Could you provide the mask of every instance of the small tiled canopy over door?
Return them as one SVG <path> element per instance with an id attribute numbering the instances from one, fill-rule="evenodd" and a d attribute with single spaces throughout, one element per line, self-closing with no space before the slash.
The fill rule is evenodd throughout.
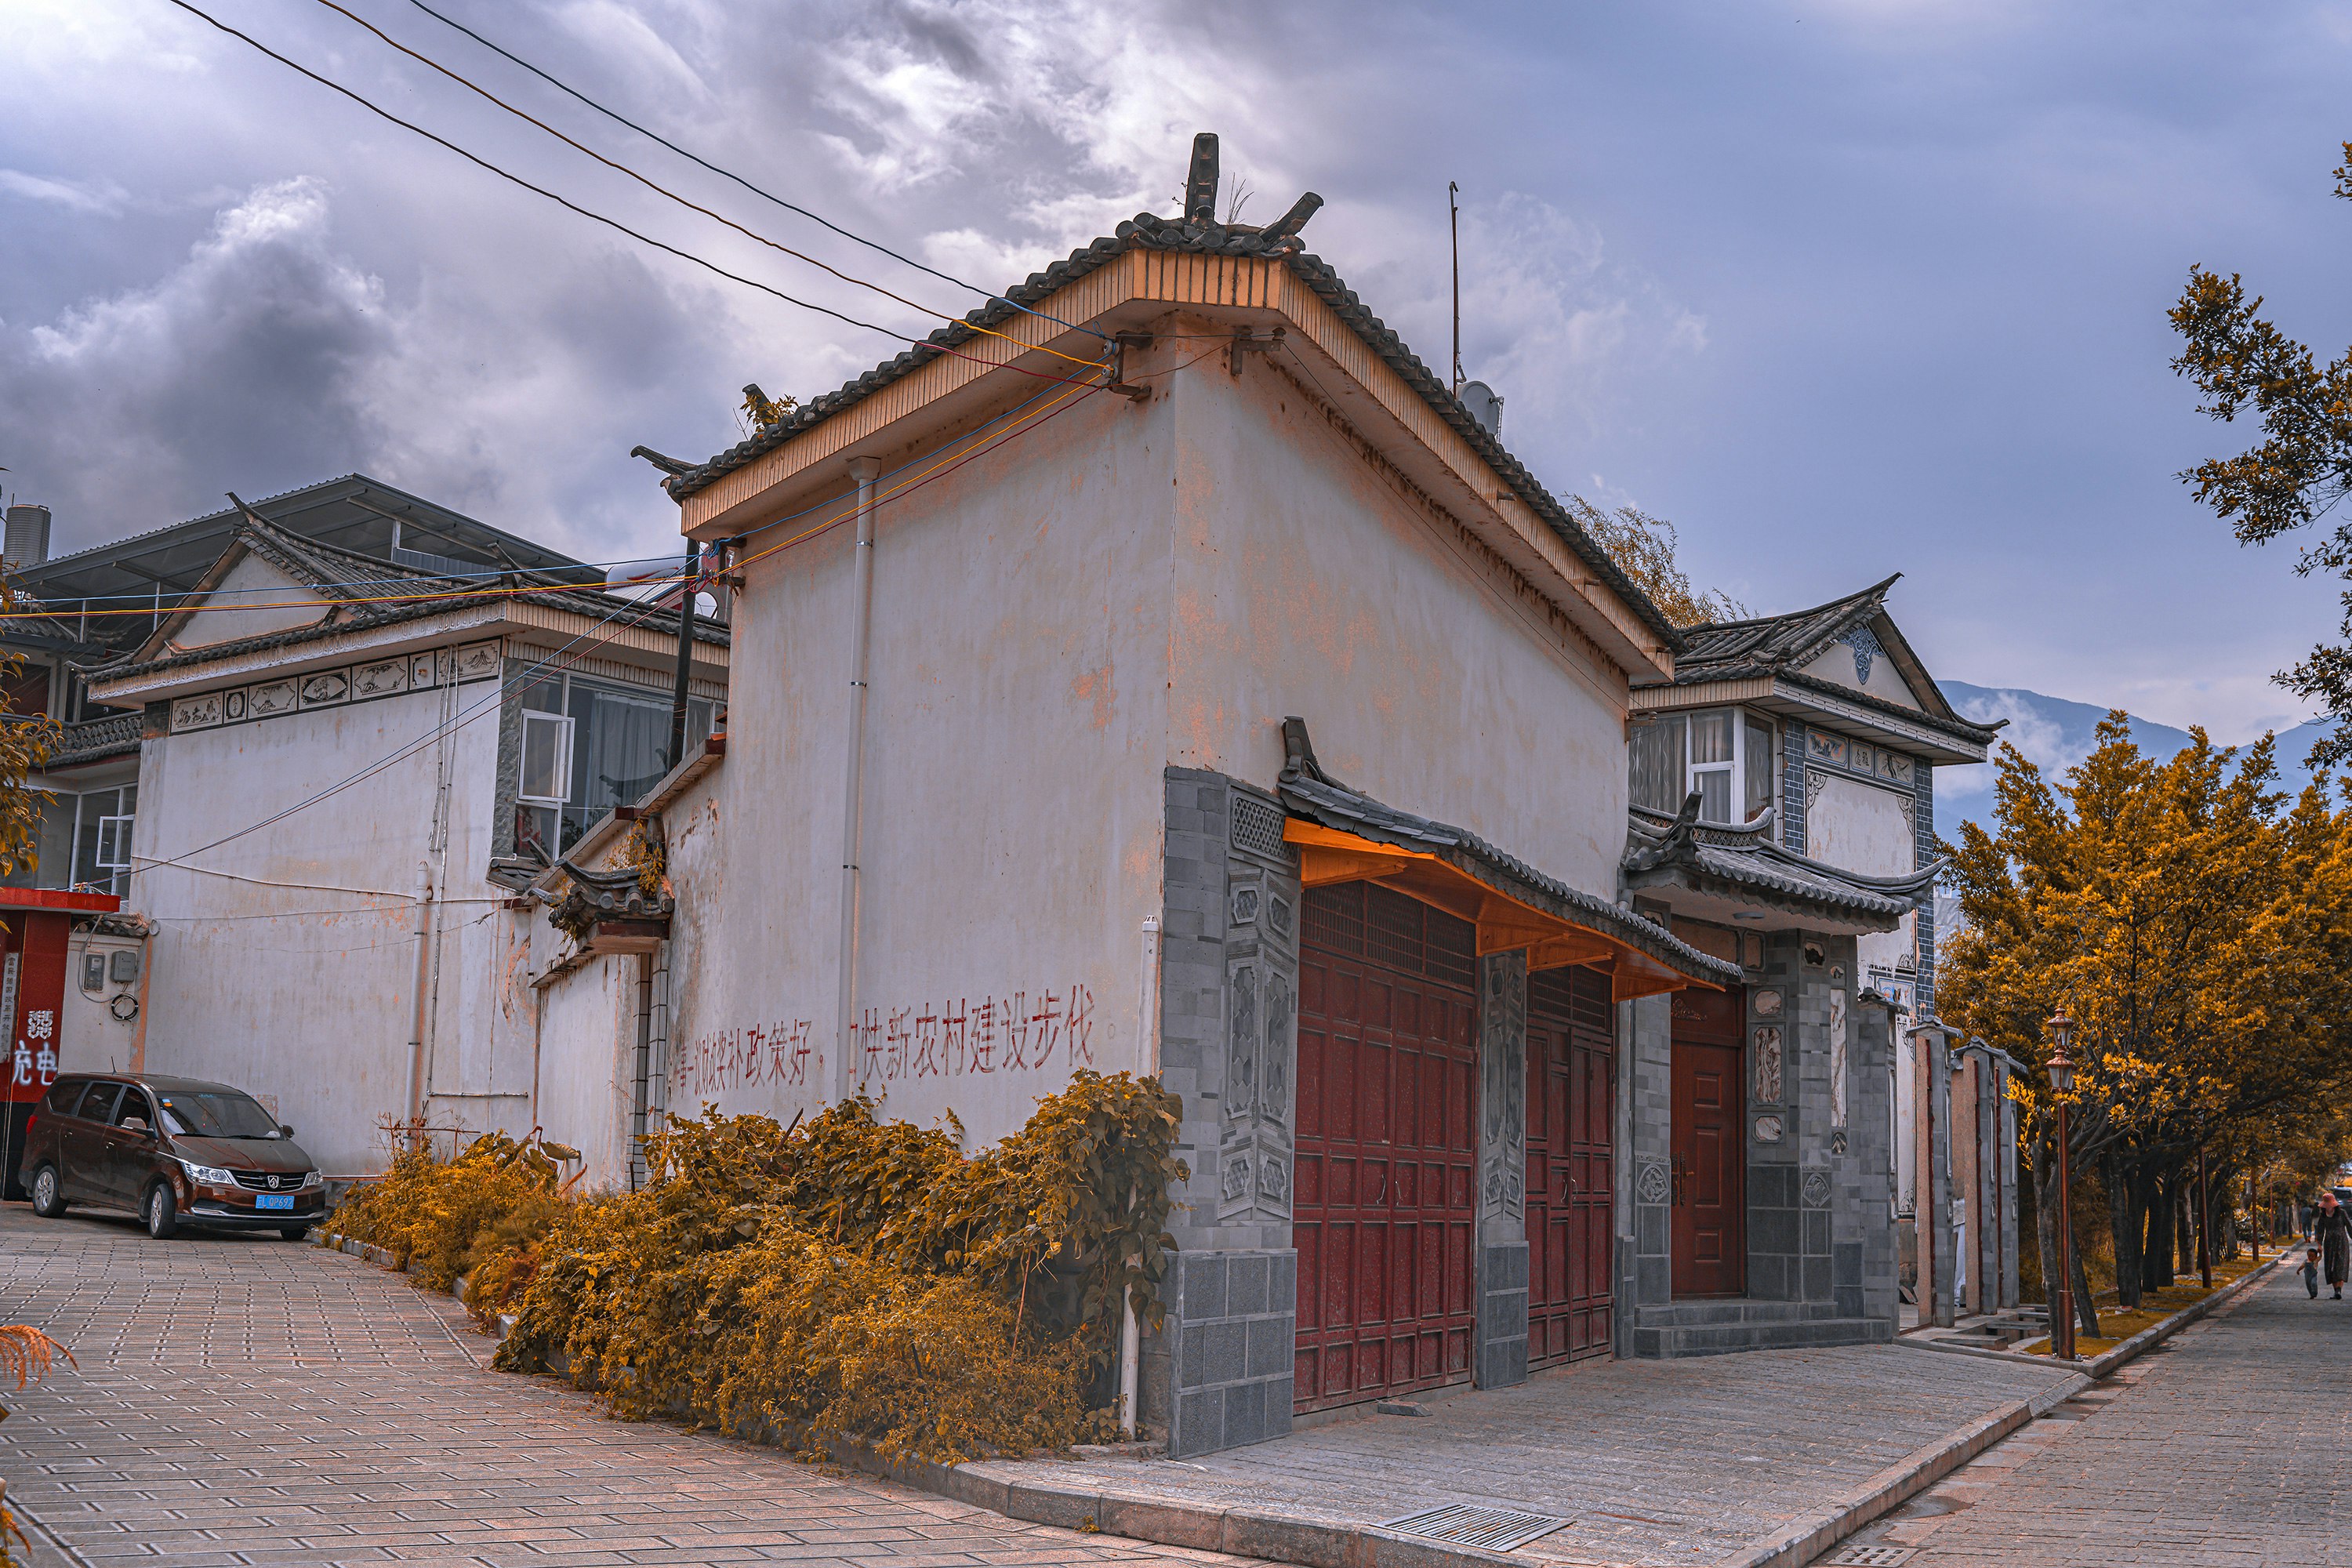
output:
<path id="1" fill-rule="evenodd" d="M 1529 1366 L 1538 1367 L 1612 1352 L 1613 1074 L 1612 1005 L 1608 974 L 1573 966 L 1535 973 L 1528 979 L 1527 1229 L 1529 1245 Z"/>
<path id="2" fill-rule="evenodd" d="M 1298 1280 L 1295 1405 L 1301 1412 L 1469 1380 L 1474 1319 L 1472 1262 L 1475 1183 L 1475 933 L 1472 925 L 1388 889 L 1356 881 L 1306 893 L 1300 958 L 1295 1227 Z"/>

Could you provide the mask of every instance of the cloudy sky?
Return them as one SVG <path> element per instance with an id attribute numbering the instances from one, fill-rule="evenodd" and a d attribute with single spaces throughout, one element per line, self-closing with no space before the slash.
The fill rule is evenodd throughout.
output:
<path id="1" fill-rule="evenodd" d="M 1213 128 L 1260 222 L 1310 187 L 1328 200 L 1307 237 L 1433 364 L 1445 356 L 1445 182 L 1463 184 L 1465 363 L 1507 395 L 1506 437 L 1552 487 L 1675 519 L 1694 575 L 1761 611 L 1801 607 L 1901 570 L 1895 614 L 1940 674 L 2099 702 L 2237 740 L 2302 716 L 2267 679 L 2334 626 L 2334 589 L 2293 577 L 2285 552 L 2241 551 L 2172 476 L 2233 441 L 2171 374 L 2166 311 L 2192 262 L 2243 272 L 2290 331 L 2333 352 L 2352 338 L 2352 205 L 2331 199 L 2329 172 L 2351 130 L 2352 10 L 2341 5 L 1839 0 L 1819 5 L 1431 5 L 1036 0 L 719 5 L 702 0 L 430 0 L 439 9 L 654 129 L 824 216 L 965 278 L 1001 285 L 1144 208 L 1172 211 L 1192 132 Z M 7 0 L 0 22 L 9 86 L 0 137 L 0 459 L 15 497 L 53 505 L 68 549 L 356 469 L 596 560 L 666 550 L 675 516 L 630 445 L 701 458 L 735 439 L 739 386 L 813 394 L 891 354 L 893 343 L 720 281 L 549 205 L 301 79 L 164 0 Z M 319 0 L 197 0 L 224 21 L 498 163 L 679 246 L 895 327 L 922 322 L 662 203 L 388 48 Z M 747 195 L 609 124 L 402 0 L 341 0 L 395 37 L 763 232 L 950 310 L 974 301 Z"/>

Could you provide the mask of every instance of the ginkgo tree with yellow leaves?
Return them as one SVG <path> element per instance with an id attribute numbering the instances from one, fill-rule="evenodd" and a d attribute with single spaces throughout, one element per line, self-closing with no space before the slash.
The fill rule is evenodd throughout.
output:
<path id="1" fill-rule="evenodd" d="M 2135 1308 L 2144 1290 L 2171 1283 L 2176 1243 L 2200 1147 L 2211 1171 L 2212 1221 L 2226 1214 L 2237 1171 L 2257 1168 L 2299 1104 L 2323 1115 L 2352 1059 L 2352 1016 L 2342 983 L 2352 944 L 2352 812 L 2331 803 L 2324 778 L 2292 801 L 2278 791 L 2269 738 L 2242 751 L 2214 746 L 2201 731 L 2169 761 L 2142 753 L 2119 711 L 2102 722 L 2091 754 L 2054 783 L 2011 746 L 1999 754 L 1995 830 L 1964 824 L 1950 874 L 1967 925 L 1944 952 L 1938 1000 L 1944 1021 L 2029 1065 L 2017 1088 L 2035 1193 L 2049 1193 L 2055 1163 L 2044 1023 L 2061 1005 L 2076 1020 L 2070 1145 L 2076 1176 L 2095 1175 L 2108 1194 L 2119 1304 Z M 2037 1204 L 2043 1279 L 2055 1278 L 2054 1205 Z M 2097 1332 L 2078 1258 L 2074 1265 L 2086 1331 Z"/>

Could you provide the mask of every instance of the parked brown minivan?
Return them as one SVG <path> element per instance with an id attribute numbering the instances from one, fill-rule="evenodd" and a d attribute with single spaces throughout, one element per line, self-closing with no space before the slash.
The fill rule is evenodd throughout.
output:
<path id="1" fill-rule="evenodd" d="M 37 1108 L 26 1129 L 20 1178 L 40 1216 L 57 1218 L 74 1204 L 129 1211 L 142 1218 L 151 1236 L 169 1238 L 181 1226 L 244 1230 L 276 1230 L 289 1239 L 300 1239 L 326 1213 L 324 1181 L 291 1134 L 250 1096 L 228 1085 L 142 1074 L 61 1076 Z"/>

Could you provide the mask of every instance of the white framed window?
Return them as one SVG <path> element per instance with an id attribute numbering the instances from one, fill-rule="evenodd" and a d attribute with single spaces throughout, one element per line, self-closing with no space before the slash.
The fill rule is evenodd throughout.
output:
<path id="1" fill-rule="evenodd" d="M 132 830 L 134 816 L 126 815 L 100 816 L 98 823 L 98 837 L 95 863 L 99 868 L 112 871 L 129 871 L 132 863 Z"/>
<path id="2" fill-rule="evenodd" d="M 525 710 L 521 714 L 521 754 L 518 799 L 526 804 L 560 806 L 570 800 L 573 721 L 570 717 Z"/>
<path id="3" fill-rule="evenodd" d="M 1735 708 L 1661 716 L 1635 727 L 1628 747 L 1632 804 L 1660 813 L 1677 814 L 1691 791 L 1700 795 L 1700 821 L 1727 826 L 1754 821 L 1775 804 L 1778 766 L 1774 730 L 1769 719 Z"/>

